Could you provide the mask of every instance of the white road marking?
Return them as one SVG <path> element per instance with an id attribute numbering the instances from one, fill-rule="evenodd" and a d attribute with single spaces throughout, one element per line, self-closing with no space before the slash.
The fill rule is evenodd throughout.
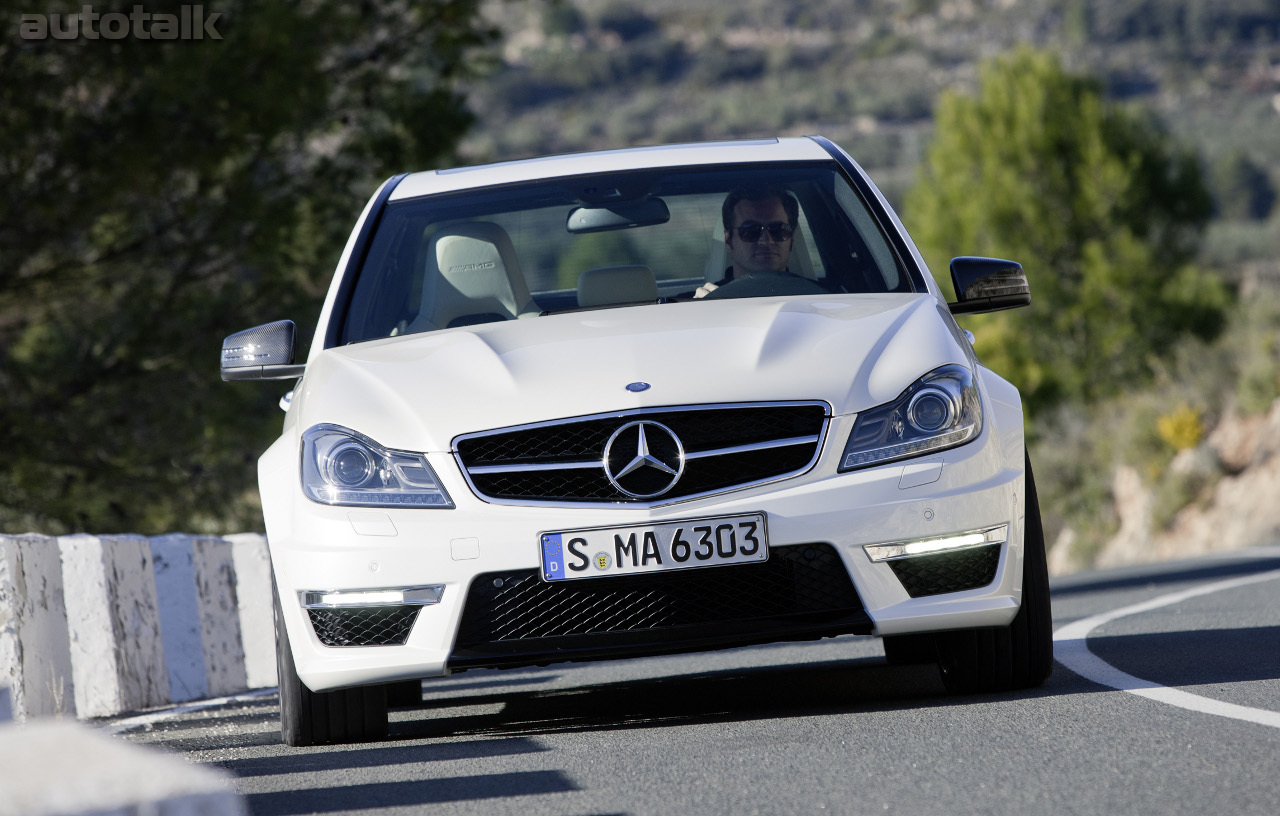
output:
<path id="1" fill-rule="evenodd" d="M 1280 569 L 1249 576 L 1217 582 L 1162 596 L 1140 603 L 1096 615 L 1066 625 L 1054 631 L 1055 659 L 1072 671 L 1094 682 L 1149 699 L 1188 710 L 1280 728 L 1280 712 L 1232 704 L 1193 694 L 1130 675 L 1105 662 L 1089 650 L 1086 640 L 1092 631 L 1105 624 L 1120 618 L 1176 604 L 1189 599 L 1280 578 Z"/>

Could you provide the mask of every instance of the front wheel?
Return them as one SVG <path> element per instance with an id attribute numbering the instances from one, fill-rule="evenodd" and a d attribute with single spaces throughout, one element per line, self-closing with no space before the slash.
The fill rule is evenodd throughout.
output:
<path id="1" fill-rule="evenodd" d="M 388 703 L 386 685 L 377 685 L 326 692 L 312 692 L 298 677 L 288 636 L 283 620 L 279 596 L 273 583 L 273 594 L 280 709 L 281 735 L 286 745 L 305 746 L 384 740 L 388 733 Z"/>
<path id="2" fill-rule="evenodd" d="M 1022 601 L 1019 611 L 1009 626 L 936 633 L 937 659 L 943 682 L 949 692 L 960 694 L 1006 691 L 1040 686 L 1050 676 L 1053 662 L 1052 627 L 1047 562 L 1039 505 L 1029 457 L 1026 461 L 1025 480 L 1024 565 Z"/>

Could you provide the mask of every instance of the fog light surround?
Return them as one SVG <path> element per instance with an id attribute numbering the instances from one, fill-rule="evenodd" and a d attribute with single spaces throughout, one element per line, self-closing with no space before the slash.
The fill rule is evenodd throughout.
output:
<path id="1" fill-rule="evenodd" d="M 301 606 L 306 609 L 330 609 L 360 607 L 424 606 L 440 603 L 445 588 L 444 584 L 406 587 L 353 590 L 300 590 L 298 595 Z"/>
<path id="2" fill-rule="evenodd" d="M 883 562 L 932 555 L 1005 543 L 1008 537 L 1008 524 L 1002 524 L 997 526 L 932 538 L 863 545 L 864 551 L 872 562 Z"/>

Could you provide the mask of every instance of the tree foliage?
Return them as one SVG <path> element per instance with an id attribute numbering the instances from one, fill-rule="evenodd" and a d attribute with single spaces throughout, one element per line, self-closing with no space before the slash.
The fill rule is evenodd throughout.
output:
<path id="1" fill-rule="evenodd" d="M 1213 164 L 1211 171 L 1216 212 L 1220 217 L 1238 220 L 1265 220 L 1271 214 L 1276 198 L 1276 190 L 1265 168 L 1261 167 L 1240 151 L 1231 151 Z"/>
<path id="2" fill-rule="evenodd" d="M 300 322 L 301 353 L 335 262 L 355 218 L 378 182 L 394 171 L 430 167 L 446 159 L 472 120 L 453 83 L 472 69 L 475 50 L 495 37 L 479 18 L 479 0 L 435 0 L 429 3 L 323 0 L 301 3 L 218 2 L 220 40 L 21 40 L 17 35 L 21 13 L 80 12 L 81 3 L 16 3 L 0 15 L 0 227 L 0 498 L 0 529 L 156 532 L 204 526 L 261 524 L 238 500 L 254 486 L 254 461 L 279 426 L 274 404 L 287 387 L 221 383 L 215 361 L 222 337 L 241 328 L 288 316 Z"/>
<path id="3" fill-rule="evenodd" d="M 1107 102 L 1097 81 L 1067 73 L 1054 56 L 1023 48 L 984 64 L 978 94 L 945 93 L 937 106 L 935 137 L 906 205 L 908 225 L 943 286 L 949 257 L 982 254 L 1021 261 L 1031 282 L 1032 306 L 972 320 L 984 362 L 1017 382 L 1032 409 L 1067 398 L 1095 399 L 1148 376 L 1152 363 L 1186 332 L 1208 338 L 1221 329 L 1228 295 L 1222 284 L 1191 265 L 1197 242 L 1211 209 L 1196 158 L 1174 147 L 1153 119 Z"/>

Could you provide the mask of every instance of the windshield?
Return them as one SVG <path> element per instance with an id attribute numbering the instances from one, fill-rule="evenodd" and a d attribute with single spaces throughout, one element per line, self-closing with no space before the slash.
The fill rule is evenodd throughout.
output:
<path id="1" fill-rule="evenodd" d="M 383 215 L 348 304 L 340 342 L 345 343 L 579 310 L 638 304 L 695 304 L 704 300 L 767 296 L 819 297 L 830 294 L 908 292 L 914 289 L 877 222 L 834 163 L 679 168 L 559 179 L 390 203 Z"/>

